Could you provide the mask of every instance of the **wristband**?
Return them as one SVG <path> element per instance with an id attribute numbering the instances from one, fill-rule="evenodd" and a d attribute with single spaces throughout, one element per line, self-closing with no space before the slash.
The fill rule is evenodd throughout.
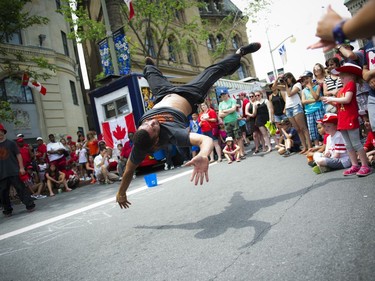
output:
<path id="1" fill-rule="evenodd" d="M 349 43 L 350 41 L 346 36 L 344 32 L 343 31 L 343 26 L 347 20 L 348 19 L 346 19 L 341 21 L 332 29 L 334 39 L 336 44 L 340 44 Z"/>

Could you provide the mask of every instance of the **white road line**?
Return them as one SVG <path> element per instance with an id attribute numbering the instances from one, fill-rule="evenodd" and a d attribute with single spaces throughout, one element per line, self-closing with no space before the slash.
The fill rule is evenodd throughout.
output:
<path id="1" fill-rule="evenodd" d="M 0 241 L 20 234 L 27 232 L 46 225 L 56 222 L 61 220 L 75 215 L 109 203 L 115 202 L 115 198 L 111 197 L 111 198 L 106 199 L 90 205 L 79 209 L 77 209 L 68 213 L 51 218 L 44 221 L 39 222 L 23 228 L 0 235 Z M 187 171 L 183 172 L 173 176 L 160 181 L 158 181 L 158 185 L 181 177 L 191 173 L 191 169 Z M 148 189 L 147 185 L 128 192 L 127 193 L 128 196 L 135 194 Z M 217 164 L 215 163 L 209 165 Z"/>

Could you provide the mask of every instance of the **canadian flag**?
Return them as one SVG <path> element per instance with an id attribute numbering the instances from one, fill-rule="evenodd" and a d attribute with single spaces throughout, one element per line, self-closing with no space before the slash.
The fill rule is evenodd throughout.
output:
<path id="1" fill-rule="evenodd" d="M 124 1 L 128 7 L 129 13 L 129 22 L 132 19 L 135 13 L 134 12 L 133 6 L 132 4 L 132 0 L 124 0 Z"/>
<path id="2" fill-rule="evenodd" d="M 22 79 L 22 86 L 28 86 L 31 88 L 35 89 L 40 93 L 43 95 L 45 95 L 47 91 L 47 90 L 44 86 L 34 79 L 30 77 L 29 77 L 27 73 L 24 73 Z"/>
<path id="3" fill-rule="evenodd" d="M 128 140 L 128 133 L 136 131 L 135 123 L 133 114 L 132 113 L 124 117 L 120 117 L 110 121 L 102 123 L 102 130 L 103 138 L 107 146 L 112 148 L 120 143 L 125 144 Z"/>

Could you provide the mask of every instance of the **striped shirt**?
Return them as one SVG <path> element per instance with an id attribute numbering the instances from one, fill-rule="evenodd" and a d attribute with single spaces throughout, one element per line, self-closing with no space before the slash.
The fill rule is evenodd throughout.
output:
<path id="1" fill-rule="evenodd" d="M 326 84 L 328 92 L 329 91 L 330 91 L 338 89 L 343 87 L 343 85 L 340 78 L 332 79 L 333 78 L 329 75 L 330 76 L 325 77 L 324 82 Z"/>

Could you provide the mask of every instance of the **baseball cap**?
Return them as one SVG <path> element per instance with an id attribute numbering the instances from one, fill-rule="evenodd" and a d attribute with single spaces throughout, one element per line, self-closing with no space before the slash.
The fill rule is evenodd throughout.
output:
<path id="1" fill-rule="evenodd" d="M 304 71 L 304 73 L 299 77 L 313 77 L 313 73 L 310 71 Z"/>
<path id="2" fill-rule="evenodd" d="M 19 133 L 18 135 L 17 133 L 17 138 L 23 138 L 25 136 L 21 133 Z"/>
<path id="3" fill-rule="evenodd" d="M 72 139 L 72 136 L 69 135 L 65 138 L 69 139 Z"/>
<path id="4" fill-rule="evenodd" d="M 37 137 L 36 141 L 37 140 L 38 141 L 39 140 L 43 140 L 42 137 Z"/>

